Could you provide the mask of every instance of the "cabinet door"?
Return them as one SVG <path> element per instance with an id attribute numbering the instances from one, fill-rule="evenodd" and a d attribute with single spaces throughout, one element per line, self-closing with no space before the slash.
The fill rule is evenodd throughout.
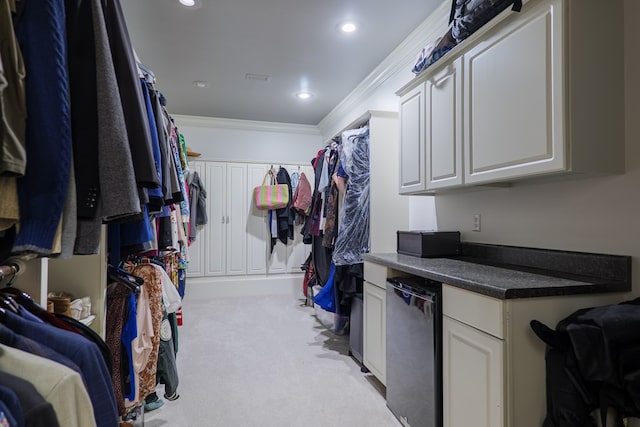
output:
<path id="1" fill-rule="evenodd" d="M 386 293 L 384 289 L 365 281 L 363 290 L 364 310 L 363 339 L 363 363 L 378 379 L 384 386 L 386 383 Z"/>
<path id="2" fill-rule="evenodd" d="M 444 427 L 502 427 L 504 423 L 504 372 L 503 368 L 504 348 L 503 341 L 493 336 L 443 315 L 443 393 Z"/>
<path id="3" fill-rule="evenodd" d="M 226 260 L 225 256 L 227 211 L 226 210 L 226 164 L 218 162 L 206 162 L 206 179 L 207 201 L 208 218 L 205 255 L 205 275 L 210 276 L 221 276 L 226 274 Z"/>
<path id="4" fill-rule="evenodd" d="M 287 255 L 289 243 L 285 245 L 280 241 L 278 239 L 272 251 L 270 244 L 270 235 L 267 241 L 267 248 L 268 254 L 267 267 L 268 273 L 274 274 L 287 272 Z"/>
<path id="5" fill-rule="evenodd" d="M 462 60 L 459 58 L 438 72 L 426 82 L 425 105 L 426 175 L 427 174 L 426 189 L 432 189 L 448 187 L 462 184 Z"/>
<path id="6" fill-rule="evenodd" d="M 227 228 L 226 263 L 226 275 L 238 275 L 246 273 L 246 259 L 248 216 L 247 208 L 249 196 L 247 192 L 247 165 L 243 163 L 227 163 L 227 169 L 226 224 Z"/>
<path id="7" fill-rule="evenodd" d="M 464 103 L 465 175 L 465 183 L 477 183 L 524 177 L 565 170 L 567 166 L 564 139 L 563 64 L 562 1 L 553 1 L 544 6 L 529 9 L 518 19 L 497 27 L 488 32 L 485 39 L 464 55 L 465 95 Z"/>
<path id="8" fill-rule="evenodd" d="M 205 273 L 205 253 L 207 235 L 206 226 L 200 228 L 197 230 L 196 239 L 190 243 L 188 250 L 189 260 L 187 272 L 187 277 L 202 277 Z M 207 185 L 205 164 L 201 162 L 191 161 L 189 164 L 189 169 L 198 173 L 200 179 L 203 185 Z M 190 224 L 190 227 L 195 227 L 195 224 Z M 208 191 L 208 187 L 204 189 Z"/>
<path id="9" fill-rule="evenodd" d="M 247 241 L 247 274 L 262 274 L 266 273 L 266 267 L 268 240 L 268 232 L 267 215 L 268 211 L 257 209 L 253 200 L 253 189 L 257 186 L 261 185 L 269 166 L 262 164 L 248 164 L 248 185 L 247 189 L 248 198 Z"/>
<path id="10" fill-rule="evenodd" d="M 400 185 L 399 192 L 403 194 L 423 191 L 425 188 L 425 179 L 426 175 L 425 168 L 424 107 L 424 97 L 425 85 L 421 84 L 401 97 L 399 109 L 400 111 Z"/>

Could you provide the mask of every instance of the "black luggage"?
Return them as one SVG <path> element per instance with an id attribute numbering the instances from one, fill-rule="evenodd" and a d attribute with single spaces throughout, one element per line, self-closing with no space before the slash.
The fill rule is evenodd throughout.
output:
<path id="1" fill-rule="evenodd" d="M 452 5 L 449 23 L 452 24 L 452 35 L 458 44 L 472 34 L 490 20 L 511 5 L 513 11 L 520 12 L 522 5 L 522 0 L 452 0 Z"/>

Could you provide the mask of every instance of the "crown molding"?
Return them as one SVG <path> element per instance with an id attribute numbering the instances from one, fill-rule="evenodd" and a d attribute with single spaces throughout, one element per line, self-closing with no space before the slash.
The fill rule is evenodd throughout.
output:
<path id="1" fill-rule="evenodd" d="M 317 135 L 321 135 L 318 126 L 275 122 L 255 121 L 232 119 L 198 116 L 180 115 L 171 115 L 178 126 L 188 126 L 210 128 L 219 128 L 240 130 L 298 134 Z"/>
<path id="2" fill-rule="evenodd" d="M 378 88 L 388 80 L 403 72 L 410 72 L 416 57 L 423 47 L 443 35 L 447 28 L 447 23 L 451 5 L 449 1 L 445 1 L 413 31 L 351 92 L 318 123 L 318 127 L 323 135 L 331 135 L 333 130 L 343 128 L 339 125 L 353 113 L 355 109 L 373 95 Z"/>

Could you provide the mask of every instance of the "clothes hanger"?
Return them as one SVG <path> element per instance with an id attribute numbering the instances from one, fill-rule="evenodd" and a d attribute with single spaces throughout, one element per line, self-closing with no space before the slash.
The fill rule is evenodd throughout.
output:
<path id="1" fill-rule="evenodd" d="M 15 288 L 11 287 L 12 283 L 20 269 L 19 265 L 14 263 L 5 264 L 0 266 L 0 280 L 4 280 L 8 276 L 9 280 L 3 289 L 0 290 L 12 290 L 9 292 L 0 293 L 0 305 L 6 309 L 10 310 L 15 313 L 18 314 L 20 306 L 13 295 L 20 296 L 23 292 Z M 25 299 L 27 303 L 34 301 L 25 293 Z"/>
<path id="2" fill-rule="evenodd" d="M 8 287 L 12 282 L 20 269 L 18 265 L 14 263 L 10 263 L 5 265 L 0 265 L 0 281 L 4 280 L 6 277 L 10 276 L 9 281 L 7 284 Z"/>
<path id="3" fill-rule="evenodd" d="M 109 280 L 122 284 L 137 295 L 139 295 L 140 291 L 140 286 L 144 285 L 144 279 L 138 277 L 130 274 L 124 271 L 110 265 L 109 264 L 107 272 L 107 276 Z"/>
<path id="4" fill-rule="evenodd" d="M 18 314 L 20 309 L 19 305 L 14 299 L 11 295 L 5 295 L 7 294 L 3 295 L 0 295 L 0 304 L 1 308 L 10 310 L 11 311 L 16 314 Z"/>
<path id="5" fill-rule="evenodd" d="M 37 309 L 44 309 L 36 304 L 32 297 L 27 293 L 13 286 L 8 285 L 5 287 L 0 289 L 0 298 L 4 298 L 5 296 L 10 297 L 14 304 L 18 304 L 22 306 L 29 311 Z"/>

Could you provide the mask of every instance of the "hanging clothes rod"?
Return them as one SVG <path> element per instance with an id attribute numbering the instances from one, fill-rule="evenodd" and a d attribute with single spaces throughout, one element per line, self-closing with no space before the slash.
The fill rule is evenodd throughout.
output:
<path id="1" fill-rule="evenodd" d="M 10 282 L 17 275 L 20 270 L 20 266 L 16 263 L 8 263 L 10 264 L 0 265 L 0 281 L 10 276 Z"/>

